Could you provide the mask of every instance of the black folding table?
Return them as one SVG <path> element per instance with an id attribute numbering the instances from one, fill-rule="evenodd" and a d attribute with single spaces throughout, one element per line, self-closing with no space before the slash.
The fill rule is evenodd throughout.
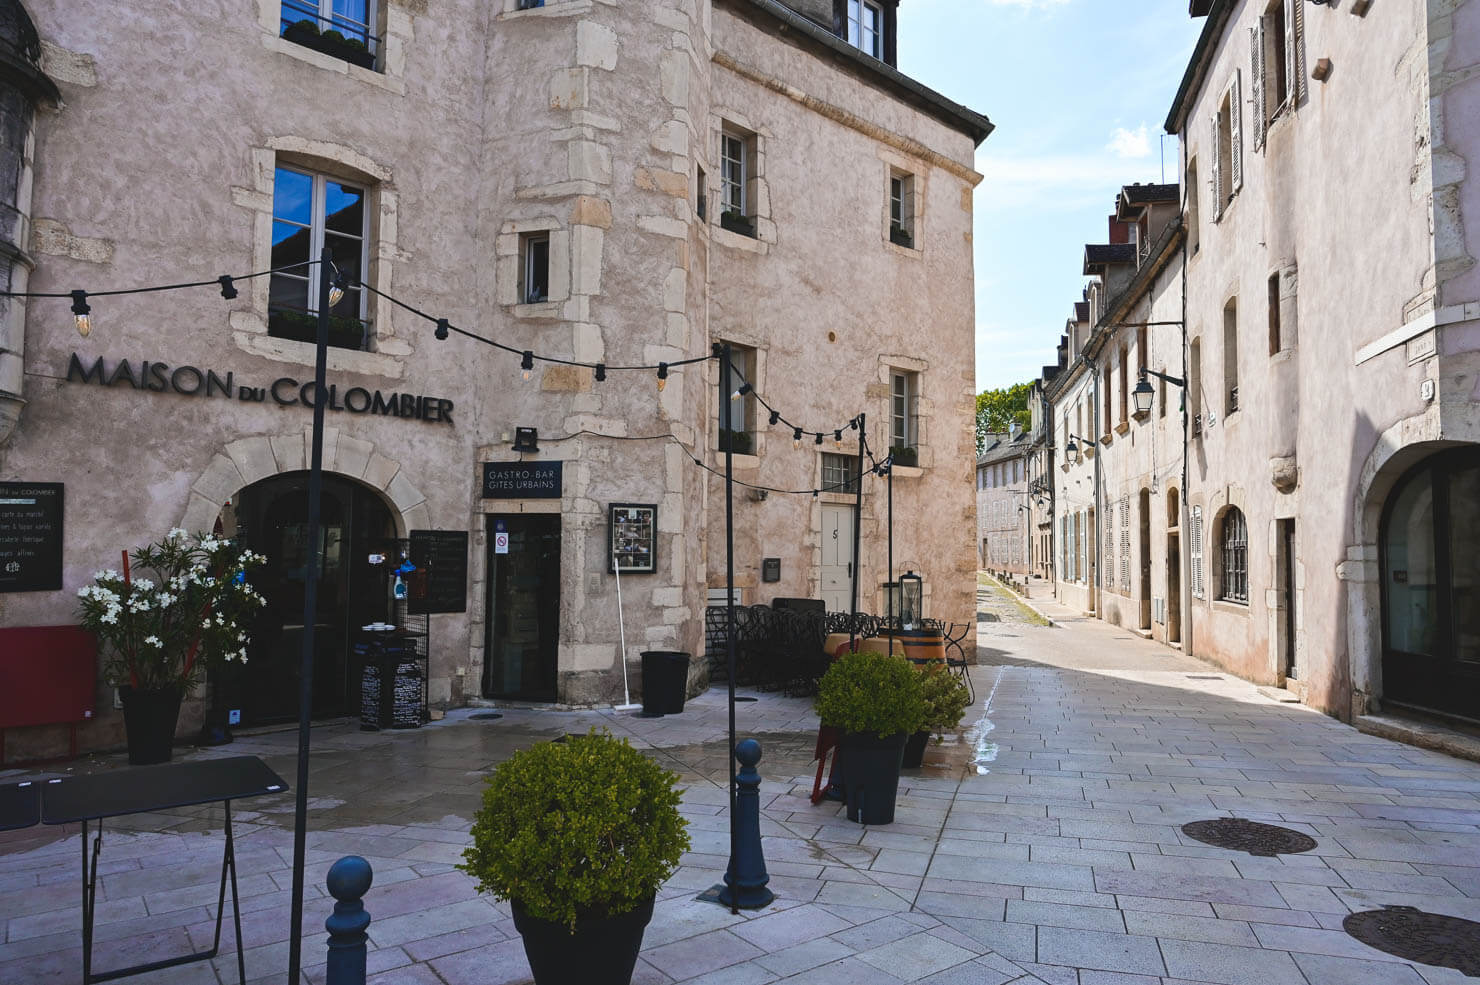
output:
<path id="1" fill-rule="evenodd" d="M 23 829 L 39 823 L 40 807 L 39 791 L 42 781 L 23 781 L 0 785 L 0 831 Z"/>
<path id="2" fill-rule="evenodd" d="M 239 982 L 246 985 L 231 817 L 231 800 L 286 791 L 288 785 L 256 756 L 241 756 L 197 762 L 166 764 L 84 776 L 49 779 L 33 784 L 41 789 L 41 820 L 50 825 L 80 822 L 82 838 L 83 938 L 83 985 L 87 985 L 211 958 L 218 954 L 228 875 L 231 883 Z M 205 804 L 220 801 L 225 811 L 225 840 L 214 941 L 209 950 L 93 975 L 91 964 L 98 867 L 104 818 Z M 0 820 L 9 821 L 9 794 L 0 789 Z M 98 824 L 90 854 L 88 847 L 89 822 Z M 27 795 L 15 794 L 20 801 Z"/>

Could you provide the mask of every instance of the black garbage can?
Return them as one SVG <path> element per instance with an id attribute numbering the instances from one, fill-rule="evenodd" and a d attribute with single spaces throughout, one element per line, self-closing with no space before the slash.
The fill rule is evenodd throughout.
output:
<path id="1" fill-rule="evenodd" d="M 691 654 L 675 651 L 642 651 L 643 715 L 649 717 L 683 713 Z"/>

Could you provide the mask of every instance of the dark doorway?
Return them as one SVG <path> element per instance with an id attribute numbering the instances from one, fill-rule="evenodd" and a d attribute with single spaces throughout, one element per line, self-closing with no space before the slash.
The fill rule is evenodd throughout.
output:
<path id="1" fill-rule="evenodd" d="M 1172 643 L 1180 643 L 1181 615 L 1181 595 L 1180 544 L 1179 533 L 1173 532 L 1168 534 L 1167 549 L 1167 593 L 1166 624 L 1167 642 Z"/>
<path id="2" fill-rule="evenodd" d="M 227 708 L 240 709 L 242 725 L 256 725 L 297 719 L 306 571 L 311 555 L 307 541 L 307 471 L 269 478 L 242 490 L 235 505 L 238 541 L 268 558 L 253 580 L 268 602 L 253 625 L 247 666 L 232 666 L 223 677 L 222 690 Z M 322 562 L 313 631 L 315 642 L 313 715 L 317 718 L 342 716 L 357 704 L 358 681 L 351 672 L 349 653 L 351 628 L 388 618 L 388 601 L 368 560 L 370 544 L 394 535 L 393 519 L 384 502 L 367 488 L 342 478 L 324 475 L 321 502 L 321 534 Z"/>
<path id="3" fill-rule="evenodd" d="M 545 702 L 557 701 L 561 549 L 561 524 L 559 515 L 512 514 L 488 516 L 488 586 L 483 697 Z M 505 542 L 508 553 L 498 553 Z"/>
<path id="4" fill-rule="evenodd" d="M 1151 492 L 1143 488 L 1140 492 L 1138 500 L 1139 534 L 1139 589 L 1140 621 L 1139 625 L 1142 630 L 1150 630 L 1152 626 L 1151 555 Z"/>
<path id="5" fill-rule="evenodd" d="M 1380 537 L 1383 613 L 1383 703 L 1401 704 L 1480 721 L 1480 449 L 1472 446 L 1434 455 L 1405 475 L 1395 486 L 1385 507 Z"/>
<path id="6" fill-rule="evenodd" d="M 1277 577 L 1278 593 L 1278 603 L 1281 607 L 1279 627 L 1279 660 L 1283 676 L 1288 679 L 1299 679 L 1300 675 L 1297 663 L 1296 630 L 1298 622 L 1297 601 L 1295 519 L 1277 520 L 1278 530 L 1277 548 L 1279 552 Z"/>

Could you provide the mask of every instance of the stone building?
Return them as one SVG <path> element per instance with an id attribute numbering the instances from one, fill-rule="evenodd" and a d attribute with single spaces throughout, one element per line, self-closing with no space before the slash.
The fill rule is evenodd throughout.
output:
<path id="1" fill-rule="evenodd" d="M 624 665 L 646 648 L 702 652 L 705 605 L 725 574 L 723 447 L 735 451 L 736 477 L 757 487 L 735 497 L 735 565 L 742 602 L 802 595 L 846 609 L 845 582 L 858 570 L 861 608 L 878 611 L 885 566 L 882 482 L 865 475 L 860 556 L 850 552 L 860 413 L 875 458 L 896 446 L 915 464 L 894 469 L 896 567 L 924 575 L 927 614 L 956 622 L 971 618 L 973 390 L 973 153 L 992 124 L 895 70 L 896 0 L 751 0 L 551 1 L 257 0 L 237 11 L 34 0 L 41 61 L 62 97 L 35 122 L 31 291 L 68 292 L 207 280 L 309 261 L 326 245 L 352 281 L 331 309 L 330 406 L 325 445 L 326 572 L 319 615 L 316 714 L 353 710 L 358 686 L 350 653 L 359 626 L 387 615 L 385 575 L 365 560 L 421 529 L 467 534 L 466 580 L 455 611 L 430 616 L 429 692 L 434 707 L 487 699 L 588 704 L 622 699 Z M 66 485 L 61 589 L 0 594 L 0 627 L 72 622 L 77 588 L 126 547 L 152 541 L 172 527 L 233 532 L 272 558 L 262 581 L 272 604 L 247 670 L 223 697 L 250 724 L 292 715 L 302 596 L 302 513 L 319 268 L 311 266 L 235 283 L 237 298 L 211 289 L 91 299 L 91 335 L 79 339 L 65 299 L 11 303 L 0 387 L 25 401 L 0 450 L 0 478 Z M 9 738 L 10 757 L 54 751 L 58 732 L 39 729 Z M 117 742 L 119 718 L 103 700 L 83 745 Z M 436 327 L 386 296 L 513 350 L 504 351 Z M 703 356 L 729 342 L 744 391 Z M 621 561 L 626 651 L 621 650 L 613 554 Z M 735 426 L 723 435 L 717 420 L 728 399 Z"/>
<path id="2" fill-rule="evenodd" d="M 1028 501 L 1028 454 L 1030 446 L 1029 433 L 1014 426 L 1010 432 L 988 434 L 983 452 L 977 458 L 977 517 L 980 567 L 987 570 L 1020 578 L 1030 573 L 1033 564 Z"/>

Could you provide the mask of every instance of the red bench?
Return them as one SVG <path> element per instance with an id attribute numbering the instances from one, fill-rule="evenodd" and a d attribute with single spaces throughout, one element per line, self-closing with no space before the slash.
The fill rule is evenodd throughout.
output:
<path id="1" fill-rule="evenodd" d="M 70 756 L 77 755 L 77 723 L 91 720 L 95 717 L 97 641 L 92 634 L 77 626 L 0 627 L 0 765 L 4 764 L 5 729 L 42 725 L 65 724 L 70 725 Z"/>

